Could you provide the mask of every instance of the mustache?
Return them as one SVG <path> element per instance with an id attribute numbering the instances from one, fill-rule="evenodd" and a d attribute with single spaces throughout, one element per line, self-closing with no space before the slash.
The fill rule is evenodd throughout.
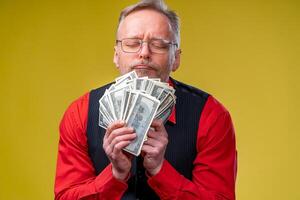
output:
<path id="1" fill-rule="evenodd" d="M 156 69 L 159 68 L 159 65 L 156 64 L 152 62 L 146 60 L 143 60 L 139 61 L 135 61 L 128 66 L 131 68 L 133 68 L 139 65 L 144 65 L 150 68 Z"/>

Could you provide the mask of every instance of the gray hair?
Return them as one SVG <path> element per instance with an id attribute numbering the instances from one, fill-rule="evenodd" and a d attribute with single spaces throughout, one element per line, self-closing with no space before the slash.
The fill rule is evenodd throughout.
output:
<path id="1" fill-rule="evenodd" d="M 133 5 L 129 6 L 122 10 L 119 17 L 118 27 L 117 31 L 119 28 L 120 24 L 124 19 L 124 18 L 130 14 L 135 11 L 146 9 L 148 8 L 153 9 L 163 14 L 169 19 L 172 30 L 173 35 L 179 49 L 180 43 L 180 29 L 179 18 L 177 14 L 173 11 L 168 9 L 167 5 L 165 4 L 163 0 L 141 0 L 141 1 Z"/>

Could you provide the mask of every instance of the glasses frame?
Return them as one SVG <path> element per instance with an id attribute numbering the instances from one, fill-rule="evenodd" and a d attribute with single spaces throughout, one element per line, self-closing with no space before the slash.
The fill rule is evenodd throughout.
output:
<path id="1" fill-rule="evenodd" d="M 174 43 L 170 41 L 162 39 L 152 39 L 148 41 L 146 41 L 141 39 L 135 38 L 124 38 L 120 40 L 117 39 L 116 41 L 117 45 L 119 42 L 121 45 L 121 50 L 126 53 L 136 53 L 140 51 L 141 51 L 143 44 L 143 43 L 147 43 L 148 45 L 149 50 L 153 53 L 162 54 L 167 53 L 169 50 L 165 52 L 157 52 L 153 51 L 153 50 L 150 46 L 151 41 L 155 40 L 159 40 L 163 41 L 166 45 L 176 45 L 174 46 L 178 47 L 178 44 L 176 43 Z M 123 41 L 128 39 L 135 39 L 139 41 L 140 45 L 138 49 L 136 50 L 138 51 L 125 51 L 123 47 Z"/>

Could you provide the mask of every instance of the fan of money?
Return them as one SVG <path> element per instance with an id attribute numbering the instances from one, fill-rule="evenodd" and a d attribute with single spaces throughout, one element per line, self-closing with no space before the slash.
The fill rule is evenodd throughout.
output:
<path id="1" fill-rule="evenodd" d="M 109 87 L 99 101 L 99 124 L 102 128 L 107 129 L 108 125 L 114 121 L 119 120 L 124 120 L 129 127 L 133 127 L 137 135 L 136 139 L 126 147 L 125 146 L 124 150 L 136 156 L 140 155 L 141 148 L 144 142 L 147 138 L 147 133 L 154 118 L 155 119 L 162 119 L 165 123 L 168 119 L 176 102 L 175 90 L 168 83 L 162 82 L 158 78 L 138 77 L 135 71 L 132 71 L 115 79 L 115 83 Z"/>

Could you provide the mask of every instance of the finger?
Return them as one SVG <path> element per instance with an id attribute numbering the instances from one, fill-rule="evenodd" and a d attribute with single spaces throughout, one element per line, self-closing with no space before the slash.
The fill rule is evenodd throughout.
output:
<path id="1" fill-rule="evenodd" d="M 161 131 L 165 130 L 163 122 L 161 119 L 154 119 L 151 125 L 151 127 L 153 127 L 155 131 Z"/>
<path id="2" fill-rule="evenodd" d="M 164 138 L 168 138 L 168 135 L 166 131 L 165 130 L 163 131 L 153 131 L 149 130 L 147 134 L 148 137 L 150 138 L 154 138 L 160 140 Z"/>
<path id="3" fill-rule="evenodd" d="M 152 130 L 149 130 L 147 134 L 147 138 L 148 137 L 156 138 L 159 137 L 160 133 Z"/>
<path id="4" fill-rule="evenodd" d="M 123 141 L 127 141 L 131 142 L 132 141 L 136 138 L 136 134 L 134 133 L 131 134 L 121 135 L 114 138 L 110 144 L 110 145 L 114 147 L 115 146 L 119 143 Z"/>
<path id="5" fill-rule="evenodd" d="M 114 146 L 112 151 L 108 156 L 108 157 L 112 162 L 117 161 L 116 163 L 118 163 L 118 160 L 125 158 L 123 157 L 124 155 L 128 157 L 130 160 L 130 157 L 129 157 L 123 153 L 122 149 L 129 145 L 130 143 L 130 141 L 123 141 L 119 143 L 115 146 Z"/>
<path id="6" fill-rule="evenodd" d="M 155 138 L 152 138 L 148 137 L 147 141 L 144 142 L 143 145 L 157 146 L 158 142 L 159 143 L 161 142 Z"/>
<path id="7" fill-rule="evenodd" d="M 107 128 L 106 132 L 109 136 L 109 132 L 110 133 L 115 129 L 119 128 L 124 127 L 125 123 L 125 121 L 121 120 L 117 120 L 119 121 L 116 121 L 110 124 Z"/>
<path id="8" fill-rule="evenodd" d="M 124 134 L 128 134 L 133 133 L 133 129 L 128 127 L 123 127 L 115 129 L 111 132 L 113 133 L 106 133 L 104 138 L 103 141 L 103 148 L 106 148 L 106 146 L 110 145 L 111 142 L 116 136 Z"/>
<path id="9" fill-rule="evenodd" d="M 143 145 L 141 149 L 142 155 L 143 157 L 148 154 L 153 154 L 151 153 L 155 151 L 155 149 L 153 146 L 147 145 Z"/>
<path id="10" fill-rule="evenodd" d="M 119 155 L 120 151 L 125 147 L 131 143 L 132 141 L 136 136 L 135 132 L 134 134 L 124 135 L 120 136 L 115 138 L 112 143 L 108 144 L 104 149 L 108 157 L 111 158 L 116 159 L 116 156 Z"/>
<path id="11" fill-rule="evenodd" d="M 131 153 L 124 151 L 123 150 L 123 154 L 126 155 L 131 161 L 133 159 L 133 155 Z M 126 147 L 126 146 L 125 145 L 125 147 Z M 123 149 L 123 148 L 122 147 L 122 149 Z"/>
<path id="12" fill-rule="evenodd" d="M 165 149 L 168 142 L 167 140 L 161 140 L 149 139 L 149 142 L 148 140 L 145 142 L 144 142 L 143 146 L 147 146 L 152 147 L 158 149 Z"/>
<path id="13" fill-rule="evenodd" d="M 117 120 L 119 121 L 116 121 L 110 124 L 108 127 L 104 136 L 104 139 L 108 138 L 108 137 L 111 133 L 112 131 L 118 128 L 124 127 L 125 126 L 125 122 L 121 120 Z"/>
<path id="14" fill-rule="evenodd" d="M 130 144 L 132 142 L 130 141 L 122 141 L 118 143 L 114 146 L 113 151 L 112 153 L 116 155 L 118 155 L 123 151 L 123 147 L 124 148 Z"/>
<path id="15" fill-rule="evenodd" d="M 134 129 L 130 127 L 123 127 L 116 129 L 111 132 L 107 138 L 107 143 L 110 144 L 115 137 L 122 135 L 130 134 L 134 133 Z"/>
<path id="16" fill-rule="evenodd" d="M 113 149 L 112 150 L 112 146 L 108 145 L 103 145 L 103 148 L 107 156 L 110 157 L 109 155 L 111 154 Z"/>

